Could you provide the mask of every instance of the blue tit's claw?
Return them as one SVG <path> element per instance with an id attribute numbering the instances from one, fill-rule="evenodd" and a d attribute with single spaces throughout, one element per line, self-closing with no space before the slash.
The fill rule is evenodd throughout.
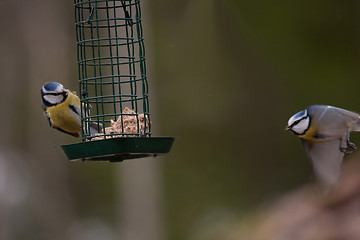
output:
<path id="1" fill-rule="evenodd" d="M 85 98 L 87 94 L 88 93 L 84 90 L 82 90 L 81 95 L 84 99 Z"/>
<path id="2" fill-rule="evenodd" d="M 349 154 L 353 152 L 347 148 L 340 147 L 339 150 L 345 154 Z"/>
<path id="3" fill-rule="evenodd" d="M 347 148 L 349 149 L 350 148 L 354 150 L 358 149 L 357 148 L 355 144 L 350 142 L 351 141 L 347 140 Z"/>
<path id="4" fill-rule="evenodd" d="M 352 153 L 352 150 L 356 150 L 357 149 L 356 145 L 350 142 L 348 138 L 346 141 L 346 145 L 348 146 L 344 147 L 340 147 L 340 151 L 346 154 L 348 154 Z"/>

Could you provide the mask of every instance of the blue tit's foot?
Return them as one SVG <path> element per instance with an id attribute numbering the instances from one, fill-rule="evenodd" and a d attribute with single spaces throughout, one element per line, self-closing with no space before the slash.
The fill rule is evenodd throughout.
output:
<path id="1" fill-rule="evenodd" d="M 352 144 L 348 138 L 346 141 L 346 145 L 348 146 L 344 147 L 346 148 L 340 147 L 340 151 L 346 154 L 348 154 L 352 153 L 352 151 L 357 149 L 356 145 L 353 142 Z"/>
<path id="2" fill-rule="evenodd" d="M 355 144 L 350 142 L 351 141 L 347 140 L 347 148 L 352 148 L 350 149 L 356 150 L 357 148 Z"/>
<path id="3" fill-rule="evenodd" d="M 340 151 L 345 154 L 349 154 L 353 151 L 347 149 L 347 148 L 340 147 Z"/>

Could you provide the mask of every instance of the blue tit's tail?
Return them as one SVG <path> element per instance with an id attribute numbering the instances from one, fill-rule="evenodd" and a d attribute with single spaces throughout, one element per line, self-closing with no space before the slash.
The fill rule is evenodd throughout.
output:
<path id="1" fill-rule="evenodd" d="M 87 135 L 94 135 L 100 133 L 103 129 L 103 125 L 101 123 L 93 122 L 88 122 L 88 124 L 85 124 L 84 127 L 84 133 Z"/>
<path id="2" fill-rule="evenodd" d="M 90 135 L 94 135 L 99 133 L 103 130 L 103 126 L 102 124 L 97 122 L 89 121 L 90 122 L 86 122 L 83 126 L 83 130 L 84 134 L 89 136 Z M 90 104 L 86 104 L 82 103 L 83 116 L 84 116 L 87 118 L 89 116 L 90 110 L 92 107 Z M 87 110 L 85 110 L 85 106 L 87 106 Z"/>
<path id="3" fill-rule="evenodd" d="M 359 132 L 360 130 L 360 117 L 359 115 L 359 119 L 356 123 L 355 122 L 351 128 L 351 131 Z"/>

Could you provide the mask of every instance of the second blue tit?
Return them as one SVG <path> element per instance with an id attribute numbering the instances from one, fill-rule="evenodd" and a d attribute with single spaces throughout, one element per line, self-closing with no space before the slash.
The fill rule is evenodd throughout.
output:
<path id="1" fill-rule="evenodd" d="M 81 133 L 81 115 L 80 100 L 78 96 L 69 90 L 64 88 L 62 84 L 55 82 L 48 82 L 42 86 L 41 90 L 41 94 L 43 106 L 45 112 L 48 120 L 51 127 L 75 137 L 79 137 Z M 98 123 L 94 122 L 90 122 L 89 127 L 91 135 L 100 132 L 102 129 L 102 125 Z"/>
<path id="2" fill-rule="evenodd" d="M 349 153 L 357 147 L 354 144 L 350 142 L 349 137 L 351 131 L 360 131 L 360 115 L 356 113 L 343 109 L 331 106 L 323 105 L 312 105 L 306 109 L 295 114 L 288 121 L 287 130 L 291 131 L 300 138 L 308 156 L 312 162 L 315 174 L 320 182 L 329 187 L 335 185 L 338 181 L 340 177 L 342 161 L 345 153 Z"/>

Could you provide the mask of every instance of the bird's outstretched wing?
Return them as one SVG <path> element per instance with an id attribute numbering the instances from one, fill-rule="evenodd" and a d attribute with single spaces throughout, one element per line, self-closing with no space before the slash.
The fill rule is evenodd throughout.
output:
<path id="1" fill-rule="evenodd" d="M 344 154 L 340 149 L 342 141 L 341 139 L 331 141 L 312 143 L 302 140 L 303 144 L 308 156 L 312 163 L 314 172 L 316 177 L 320 182 L 325 187 L 329 189 L 337 183 L 340 177 L 341 173 L 341 165 L 343 160 Z"/>
<path id="2" fill-rule="evenodd" d="M 332 127 L 326 130 L 329 131 L 333 128 L 333 131 L 337 131 L 338 129 L 349 128 L 345 130 L 356 131 L 360 131 L 360 115 L 356 113 L 343 109 L 335 107 L 328 106 L 328 108 L 326 108 L 324 112 L 321 116 L 322 119 L 318 119 L 314 121 L 321 121 L 323 125 L 330 126 Z M 334 121 L 334 119 L 338 119 L 342 121 Z M 345 122 L 346 124 L 343 123 Z"/>

